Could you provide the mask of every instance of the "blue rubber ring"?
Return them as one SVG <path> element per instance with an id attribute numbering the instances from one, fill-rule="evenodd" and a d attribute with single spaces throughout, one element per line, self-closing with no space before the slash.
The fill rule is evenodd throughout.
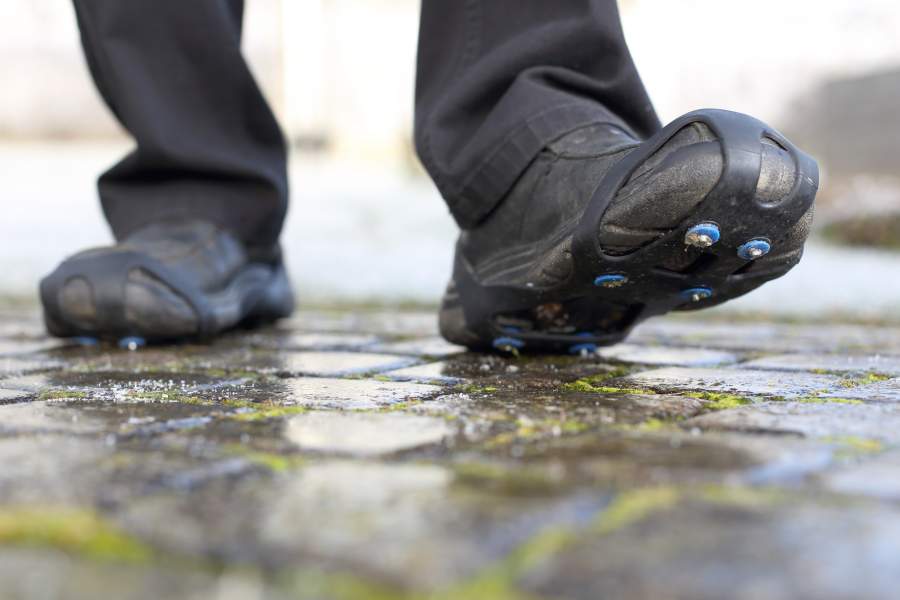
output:
<path id="1" fill-rule="evenodd" d="M 140 348 L 146 345 L 146 341 L 144 338 L 136 336 L 130 336 L 119 339 L 118 346 L 123 349 L 135 349 Z"/>
<path id="2" fill-rule="evenodd" d="M 79 336 L 71 339 L 76 344 L 83 347 L 91 347 L 95 346 L 99 344 L 98 338 L 87 336 Z"/>
<path id="3" fill-rule="evenodd" d="M 525 342 L 519 339 L 508 337 L 498 337 L 493 342 L 493 346 L 498 349 L 512 348 L 519 349 L 523 348 L 525 346 Z"/>
<path id="4" fill-rule="evenodd" d="M 692 300 L 695 295 L 701 300 L 710 298 L 713 294 L 712 289 L 705 287 L 698 287 L 684 290 L 680 293 L 682 297 L 687 300 Z"/>
<path id="5" fill-rule="evenodd" d="M 768 241 L 761 239 L 754 240 L 751 240 L 739 247 L 737 252 L 739 257 L 745 260 L 755 260 L 769 253 L 771 249 L 771 245 Z M 755 256 L 751 253 L 755 250 L 761 252 Z"/>
<path id="6" fill-rule="evenodd" d="M 721 236 L 720 231 L 717 225 L 713 223 L 700 223 L 690 228 L 685 234 L 689 234 L 704 235 L 710 238 L 712 245 L 719 241 Z"/>
<path id="7" fill-rule="evenodd" d="M 598 347 L 596 344 L 592 343 L 575 344 L 569 348 L 569 354 L 581 354 L 582 352 L 593 353 L 597 351 Z"/>
<path id="8" fill-rule="evenodd" d="M 605 287 L 609 288 L 613 287 L 617 287 L 625 283 L 629 280 L 625 275 L 619 274 L 607 274 L 598 276 L 594 281 L 594 285 L 600 287 Z"/>

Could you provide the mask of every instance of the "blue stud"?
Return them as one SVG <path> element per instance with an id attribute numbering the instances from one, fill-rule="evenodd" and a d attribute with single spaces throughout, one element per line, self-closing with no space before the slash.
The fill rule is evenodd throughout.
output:
<path id="1" fill-rule="evenodd" d="M 597 277 L 594 281 L 595 286 L 607 288 L 616 288 L 621 286 L 628 282 L 628 278 L 624 275 L 620 274 L 605 274 Z"/>
<path id="2" fill-rule="evenodd" d="M 129 350 L 134 351 L 146 345 L 146 341 L 144 338 L 136 336 L 127 336 L 119 340 L 118 345 L 120 348 Z"/>
<path id="3" fill-rule="evenodd" d="M 680 293 L 683 299 L 693 302 L 698 302 L 709 298 L 713 295 L 713 291 L 709 288 L 705 287 L 697 287 L 684 290 Z"/>
<path id="4" fill-rule="evenodd" d="M 771 244 L 767 241 L 763 239 L 755 239 L 747 242 L 738 248 L 737 252 L 739 257 L 745 260 L 755 260 L 769 253 L 771 249 Z"/>
<path id="5" fill-rule="evenodd" d="M 596 353 L 598 346 L 593 343 L 583 343 L 574 345 L 569 348 L 569 353 L 575 355 L 584 355 Z"/>
<path id="6" fill-rule="evenodd" d="M 686 245 L 704 248 L 711 246 L 718 242 L 720 238 L 720 231 L 717 225 L 713 223 L 700 223 L 690 228 L 686 233 L 684 239 Z"/>
<path id="7" fill-rule="evenodd" d="M 88 336 L 78 336 L 73 338 L 72 337 L 72 342 L 77 345 L 84 347 L 91 347 L 95 346 L 99 344 L 99 340 L 97 338 Z"/>
<path id="8" fill-rule="evenodd" d="M 510 351 L 517 351 L 525 346 L 525 342 L 519 339 L 510 337 L 499 337 L 493 340 L 493 347 L 499 350 Z"/>

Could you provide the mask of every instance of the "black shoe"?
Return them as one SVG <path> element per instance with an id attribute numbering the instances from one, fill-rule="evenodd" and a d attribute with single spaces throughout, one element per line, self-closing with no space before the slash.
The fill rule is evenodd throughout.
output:
<path id="1" fill-rule="evenodd" d="M 69 258 L 41 282 L 40 290 L 47 330 L 54 336 L 97 338 L 126 341 L 133 344 L 134 340 L 163 341 L 190 338 L 207 338 L 243 323 L 271 321 L 289 315 L 293 309 L 293 295 L 277 248 L 265 257 L 251 258 L 241 243 L 229 233 L 203 221 L 155 223 L 135 232 L 116 246 L 86 250 Z"/>
<path id="2" fill-rule="evenodd" d="M 500 205 L 477 227 L 463 232 L 458 240 L 453 276 L 444 299 L 440 317 L 441 332 L 449 341 L 473 348 L 549 352 L 582 352 L 621 341 L 638 321 L 670 311 L 706 308 L 746 293 L 765 282 L 784 274 L 799 261 L 811 221 L 818 178 L 816 162 L 771 128 L 748 116 L 720 110 L 701 110 L 683 116 L 643 143 L 614 124 L 595 125 L 572 132 L 549 145 L 532 163 Z"/>

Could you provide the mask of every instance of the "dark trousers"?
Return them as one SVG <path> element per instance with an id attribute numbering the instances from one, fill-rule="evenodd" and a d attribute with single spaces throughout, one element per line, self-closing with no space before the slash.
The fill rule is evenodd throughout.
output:
<path id="1" fill-rule="evenodd" d="M 153 220 L 198 217 L 213 221 L 237 233 L 249 246 L 264 249 L 276 243 L 286 211 L 288 194 L 285 142 L 275 118 L 259 90 L 240 52 L 243 0 L 74 0 L 87 60 L 97 86 L 108 105 L 136 141 L 136 149 L 100 177 L 99 189 L 104 211 L 117 239 Z M 423 0 L 417 65 L 415 141 L 419 155 L 461 228 L 472 227 L 490 212 L 546 143 L 572 130 L 591 123 L 616 121 L 640 136 L 650 135 L 660 126 L 624 41 L 615 0 Z"/>

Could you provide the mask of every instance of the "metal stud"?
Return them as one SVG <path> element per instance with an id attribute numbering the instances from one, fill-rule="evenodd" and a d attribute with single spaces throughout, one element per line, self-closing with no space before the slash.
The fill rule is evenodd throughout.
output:
<path id="1" fill-rule="evenodd" d="M 713 295 L 713 291 L 709 288 L 705 287 L 697 287 L 684 290 L 681 293 L 682 298 L 691 302 L 698 302 L 709 298 Z"/>
<path id="2" fill-rule="evenodd" d="M 146 345 L 146 341 L 144 338 L 136 336 L 130 336 L 119 339 L 118 346 L 123 349 L 126 349 L 130 351 L 134 351 Z"/>
<path id="3" fill-rule="evenodd" d="M 594 281 L 594 285 L 596 286 L 610 289 L 620 287 L 628 282 L 628 278 L 624 275 L 620 274 L 605 274 L 597 277 Z"/>
<path id="4" fill-rule="evenodd" d="M 499 337 L 494 339 L 493 344 L 493 348 L 500 350 L 514 353 L 525 346 L 525 342 L 519 339 L 510 337 Z"/>
<path id="5" fill-rule="evenodd" d="M 767 241 L 763 239 L 755 239 L 747 242 L 738 248 L 737 255 L 744 260 L 755 260 L 769 253 L 771 249 L 771 244 Z"/>
<path id="6" fill-rule="evenodd" d="M 713 223 L 700 223 L 690 228 L 685 234 L 684 241 L 686 245 L 702 248 L 706 248 L 711 246 L 720 240 L 720 231 L 717 225 Z"/>

